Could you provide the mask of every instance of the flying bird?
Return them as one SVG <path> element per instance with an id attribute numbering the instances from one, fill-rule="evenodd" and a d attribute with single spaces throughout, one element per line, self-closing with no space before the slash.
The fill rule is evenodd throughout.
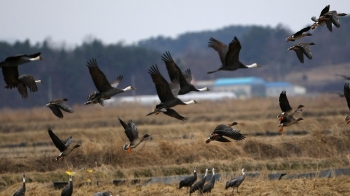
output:
<path id="1" fill-rule="evenodd" d="M 289 41 L 294 41 L 302 38 L 306 36 L 312 36 L 312 34 L 310 33 L 304 33 L 310 30 L 311 28 L 311 26 L 307 26 L 309 27 L 306 27 L 291 35 L 287 38 L 286 39 L 287 43 Z"/>
<path id="2" fill-rule="evenodd" d="M 63 118 L 63 115 L 61 111 L 62 110 L 69 113 L 74 113 L 74 110 L 69 107 L 65 102 L 65 101 L 69 100 L 66 98 L 62 98 L 64 99 L 55 99 L 51 101 L 47 104 L 46 103 L 45 107 L 49 107 L 55 115 L 59 118 Z"/>
<path id="3" fill-rule="evenodd" d="M 306 57 L 311 60 L 312 58 L 312 54 L 310 49 L 308 45 L 315 45 L 315 43 L 311 42 L 307 43 L 303 42 L 301 42 L 287 49 L 289 50 L 293 50 L 295 51 L 298 58 L 301 63 L 304 63 L 304 59 L 303 55 L 304 53 Z"/>
<path id="4" fill-rule="evenodd" d="M 346 99 L 349 110 L 350 108 L 350 92 L 349 83 L 345 83 L 344 86 L 344 95 Z M 348 125 L 350 122 L 350 115 L 348 115 L 345 117 L 345 121 L 347 122 Z"/>
<path id="5" fill-rule="evenodd" d="M 332 24 L 338 28 L 340 27 L 339 16 L 345 16 L 348 14 L 342 13 L 338 13 L 337 11 L 333 10 L 334 11 L 329 11 L 330 7 L 330 5 L 327 5 L 321 12 L 321 13 L 318 19 L 314 16 L 310 19 L 315 22 L 310 28 L 314 30 L 317 26 L 322 26 L 326 25 L 329 31 L 332 32 Z"/>
<path id="6" fill-rule="evenodd" d="M 171 81 L 178 80 L 179 80 L 180 88 L 180 90 L 179 91 L 176 87 L 175 89 L 179 92 L 176 94 L 181 95 L 186 94 L 192 91 L 209 91 L 209 88 L 205 87 L 200 89 L 198 89 L 191 84 L 192 78 L 191 70 L 189 69 L 185 70 L 185 72 L 183 73 L 174 61 L 171 56 L 170 52 L 167 52 L 163 54 L 162 59 L 166 65 L 167 70 Z"/>
<path id="7" fill-rule="evenodd" d="M 117 87 L 124 77 L 121 75 L 119 75 L 116 80 L 115 80 L 110 83 L 107 79 L 103 72 L 100 69 L 97 63 L 96 59 L 91 59 L 87 64 L 90 74 L 95 85 L 95 86 L 99 92 L 97 94 L 96 91 L 92 93 L 88 96 L 88 101 L 83 104 L 87 105 L 92 103 L 94 104 L 98 103 L 103 106 L 104 104 L 103 100 L 109 99 L 113 96 L 120 93 L 131 90 L 135 90 L 136 88 L 129 86 L 123 89 L 118 89 Z"/>
<path id="8" fill-rule="evenodd" d="M 222 64 L 220 68 L 214 71 L 211 71 L 207 73 L 209 74 L 222 70 L 230 71 L 234 71 L 240 68 L 250 68 L 261 67 L 256 63 L 254 63 L 250 65 L 246 65 L 242 64 L 239 60 L 239 53 L 241 49 L 241 45 L 240 42 L 236 36 L 235 36 L 233 40 L 228 46 L 225 44 L 211 37 L 209 40 L 208 45 L 210 47 L 217 51 L 218 53 Z"/>
<path id="9" fill-rule="evenodd" d="M 331 21 L 327 20 L 326 21 L 325 14 L 329 12 L 330 6 L 331 5 L 328 5 L 324 8 L 323 8 L 318 19 L 314 16 L 310 19 L 315 22 L 314 23 L 311 27 L 312 30 L 316 29 L 317 26 L 323 26 L 327 23 L 325 22 L 331 23 Z"/>
<path id="10" fill-rule="evenodd" d="M 346 80 L 350 80 L 350 76 L 348 76 L 340 74 L 336 74 L 336 76 L 339 76 L 345 79 Z"/>
<path id="11" fill-rule="evenodd" d="M 193 176 L 188 177 L 183 180 L 180 181 L 179 185 L 179 189 L 181 189 L 183 187 L 187 187 L 186 193 L 188 192 L 188 188 L 192 186 L 195 181 L 197 180 L 197 176 L 196 167 L 194 167 L 194 169 Z"/>
<path id="12" fill-rule="evenodd" d="M 245 175 L 244 168 L 242 168 L 242 176 L 232 178 L 232 179 L 226 182 L 225 190 L 231 187 L 232 187 L 232 195 L 234 191 L 235 186 L 236 188 L 237 186 L 237 194 L 238 192 L 238 188 L 242 183 L 245 179 Z"/>
<path id="13" fill-rule="evenodd" d="M 288 116 L 293 115 L 297 112 L 302 112 L 302 108 L 306 106 L 302 105 L 300 105 L 295 109 L 292 108 L 289 103 L 286 93 L 286 91 L 282 91 L 280 94 L 279 98 L 279 102 L 280 108 L 282 111 L 283 112 L 276 117 L 280 120 L 282 120 L 284 116 Z"/>
<path id="14" fill-rule="evenodd" d="M 12 195 L 14 196 L 25 196 L 26 188 L 26 178 L 24 173 L 23 175 L 23 184 L 21 188 L 16 192 Z"/>
<path id="15" fill-rule="evenodd" d="M 277 126 L 280 127 L 279 132 L 282 132 L 284 127 L 290 126 L 297 123 L 298 122 L 305 119 L 301 118 L 298 118 L 296 119 L 291 115 L 287 116 L 283 116 L 281 120 L 280 119 L 280 124 Z"/>
<path id="16" fill-rule="evenodd" d="M 59 149 L 60 153 L 55 159 L 57 161 L 61 159 L 64 160 L 64 157 L 68 156 L 74 149 L 80 147 L 81 145 L 82 144 L 78 144 L 72 145 L 73 140 L 71 136 L 64 141 L 62 141 L 59 137 L 54 134 L 51 128 L 52 127 L 48 127 L 48 131 L 49 135 L 55 146 Z"/>
<path id="17" fill-rule="evenodd" d="M 128 138 L 130 142 L 129 144 L 124 144 L 123 149 L 130 153 L 132 148 L 136 148 L 145 138 L 149 137 L 148 133 L 141 137 L 138 136 L 138 130 L 136 126 L 132 121 L 131 119 L 126 123 L 122 120 L 119 118 L 118 118 L 122 126 L 124 127 L 125 133 Z"/>
<path id="18" fill-rule="evenodd" d="M 243 134 L 241 134 L 239 130 L 236 130 L 231 127 L 238 124 L 237 122 L 233 122 L 233 123 L 228 125 L 222 124 L 218 125 L 210 135 L 208 139 L 204 142 L 209 143 L 212 141 L 227 142 L 231 142 L 230 140 L 225 137 L 227 137 L 232 139 L 238 141 L 245 139 L 247 137 Z"/>
<path id="19" fill-rule="evenodd" d="M 12 76 L 16 76 L 12 79 L 11 80 L 11 85 L 5 86 L 5 88 L 10 89 L 17 87 L 19 93 L 21 94 L 22 98 L 28 98 L 28 94 L 27 89 L 28 87 L 31 92 L 36 92 L 38 89 L 36 83 L 45 83 L 41 81 L 43 80 L 35 80 L 33 76 L 28 74 L 24 74 L 18 77 L 18 69 L 17 67 L 13 67 L 13 69 L 17 69 L 17 73 L 14 75 Z M 15 79 L 17 76 L 17 80 Z"/>
<path id="20" fill-rule="evenodd" d="M 168 111 L 170 110 L 169 109 L 177 105 L 185 105 L 194 104 L 198 102 L 194 100 L 192 100 L 185 102 L 184 102 L 175 96 L 177 96 L 177 94 L 174 95 L 169 84 L 159 71 L 157 65 L 153 65 L 149 70 L 149 74 L 150 74 L 155 85 L 159 99 L 160 99 L 161 103 L 158 104 L 153 111 L 146 115 L 148 116 L 153 114 L 157 114 L 161 112 L 162 112 L 170 116 L 178 116 L 177 112 L 173 110 Z M 178 80 L 174 79 L 173 83 L 177 85 L 179 85 L 179 84 Z"/>

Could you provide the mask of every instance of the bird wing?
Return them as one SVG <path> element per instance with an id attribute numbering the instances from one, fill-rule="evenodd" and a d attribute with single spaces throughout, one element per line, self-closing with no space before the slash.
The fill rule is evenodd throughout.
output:
<path id="1" fill-rule="evenodd" d="M 181 88 L 179 82 L 175 81 L 176 82 L 170 82 L 169 85 L 172 93 L 174 97 L 178 97 L 177 96 Z"/>
<path id="2" fill-rule="evenodd" d="M 89 69 L 90 74 L 95 85 L 95 86 L 98 90 L 100 92 L 106 91 L 112 88 L 111 84 L 108 81 L 106 77 L 103 72 L 99 69 L 96 59 L 92 59 L 86 63 Z"/>
<path id="3" fill-rule="evenodd" d="M 50 127 L 49 126 L 48 131 L 49 135 L 51 138 L 54 144 L 60 151 L 61 152 L 62 152 L 67 148 L 65 144 L 54 134 Z"/>
<path id="4" fill-rule="evenodd" d="M 340 26 L 339 18 L 336 11 L 331 11 L 326 14 L 327 16 L 336 27 L 339 28 Z"/>
<path id="5" fill-rule="evenodd" d="M 13 88 L 18 87 L 19 83 L 18 76 L 19 78 L 18 68 L 17 66 L 14 66 L 10 67 L 2 67 L 2 71 L 3 73 L 4 79 L 7 85 L 6 88 Z"/>
<path id="6" fill-rule="evenodd" d="M 330 6 L 331 5 L 328 5 L 324 8 L 323 8 L 320 14 L 320 17 L 324 15 L 328 12 L 329 12 Z"/>
<path id="7" fill-rule="evenodd" d="M 305 63 L 304 62 L 303 52 L 301 50 L 303 49 L 296 49 L 294 50 L 298 58 L 301 63 Z"/>
<path id="8" fill-rule="evenodd" d="M 122 120 L 119 118 L 119 120 L 122 126 L 124 127 L 125 133 L 131 143 L 134 139 L 134 137 L 131 129 L 128 124 L 127 124 Z"/>
<path id="9" fill-rule="evenodd" d="M 227 53 L 229 49 L 227 45 L 211 37 L 210 38 L 208 43 L 208 47 L 210 47 L 217 51 L 219 55 L 221 61 L 224 66 L 225 63 L 225 59 L 227 55 Z"/>
<path id="10" fill-rule="evenodd" d="M 66 147 L 68 148 L 73 141 L 72 136 L 71 136 L 68 138 L 63 142 Z"/>
<path id="11" fill-rule="evenodd" d="M 168 83 L 161 74 L 158 69 L 157 65 L 153 65 L 148 71 L 148 72 L 151 76 L 154 83 L 155 84 L 158 96 L 161 102 L 165 102 L 169 100 L 174 99 L 175 97 L 172 92 Z"/>
<path id="12" fill-rule="evenodd" d="M 137 128 L 135 124 L 133 123 L 131 119 L 128 121 L 128 124 L 131 129 L 133 136 L 134 139 L 138 138 L 138 133 L 139 133 Z"/>
<path id="13" fill-rule="evenodd" d="M 185 78 L 188 84 L 189 83 L 190 84 L 192 80 L 192 76 L 191 71 L 192 70 L 188 69 L 184 71 L 186 72 L 183 73 L 183 75 Z"/>
<path id="14" fill-rule="evenodd" d="M 310 30 L 311 28 L 311 26 L 307 26 L 309 27 L 306 27 L 295 33 L 295 36 L 297 34 L 301 34 Z"/>
<path id="15" fill-rule="evenodd" d="M 22 74 L 24 75 L 19 76 L 18 80 L 24 84 L 29 88 L 31 92 L 35 92 L 39 89 L 38 88 L 36 84 L 35 80 L 32 75 L 26 74 Z"/>
<path id="16" fill-rule="evenodd" d="M 282 111 L 282 112 L 286 112 L 291 110 L 292 109 L 290 105 L 286 95 L 286 91 L 282 91 L 280 94 L 279 99 L 279 104 Z"/>
<path id="17" fill-rule="evenodd" d="M 303 44 L 301 43 L 296 46 L 298 47 L 301 49 L 302 53 L 304 53 L 307 57 L 308 59 L 312 59 L 312 54 L 310 49 L 308 45 L 309 44 L 303 43 Z"/>
<path id="18" fill-rule="evenodd" d="M 180 69 L 174 61 L 171 56 L 170 52 L 167 52 L 163 54 L 162 59 L 166 65 L 167 70 L 171 81 L 176 80 L 178 77 L 179 82 L 181 87 L 187 86 L 188 84 L 186 79 Z"/>
<path id="19" fill-rule="evenodd" d="M 63 118 L 63 115 L 60 109 L 57 105 L 50 105 L 49 107 L 56 116 L 60 118 Z"/>
<path id="20" fill-rule="evenodd" d="M 179 120 L 184 121 L 188 119 L 187 117 L 184 117 L 177 113 L 174 109 L 168 108 L 166 112 L 163 112 L 164 114 L 169 116 L 172 117 L 173 117 Z"/>
<path id="21" fill-rule="evenodd" d="M 346 99 L 349 110 L 350 108 L 350 92 L 349 83 L 345 83 L 344 88 L 344 95 Z"/>
<path id="22" fill-rule="evenodd" d="M 54 104 L 58 106 L 58 107 L 66 112 L 70 113 L 74 113 L 74 110 L 67 105 L 63 100 L 69 100 L 67 99 L 59 99 L 61 100 L 57 100 Z"/>
<path id="23" fill-rule="evenodd" d="M 20 82 L 17 88 L 19 93 L 21 94 L 22 98 L 28 98 L 27 86 L 26 88 L 25 84 L 21 83 Z"/>
<path id="24" fill-rule="evenodd" d="M 236 35 L 229 45 L 229 49 L 226 55 L 225 61 L 225 65 L 233 65 L 234 63 L 239 61 L 239 54 L 241 49 L 241 45 Z"/>
<path id="25" fill-rule="evenodd" d="M 220 136 L 216 139 L 215 138 L 216 141 L 223 142 L 231 142 L 231 141 L 224 137 Z"/>
<path id="26" fill-rule="evenodd" d="M 113 88 L 117 88 L 117 87 L 122 80 L 123 79 L 123 75 L 119 75 L 115 80 L 110 83 Z"/>
<path id="27" fill-rule="evenodd" d="M 230 127 L 226 128 L 228 129 L 219 130 L 215 130 L 213 133 L 228 137 L 237 141 L 245 139 L 245 135 L 242 134 L 238 131 L 240 130 L 235 130 Z"/>

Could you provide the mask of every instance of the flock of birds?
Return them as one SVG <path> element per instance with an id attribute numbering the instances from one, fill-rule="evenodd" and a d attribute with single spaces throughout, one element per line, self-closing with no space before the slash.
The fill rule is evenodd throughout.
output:
<path id="1" fill-rule="evenodd" d="M 182 105 L 197 104 L 196 100 L 183 101 L 177 96 L 186 94 L 192 91 L 210 91 L 207 87 L 199 89 L 191 84 L 192 78 L 192 74 L 190 68 L 183 72 L 177 65 L 169 52 L 165 52 L 162 57 L 167 69 L 170 81 L 167 81 L 160 72 L 157 65 L 152 65 L 148 71 L 154 83 L 160 102 L 147 116 L 162 113 L 182 121 L 189 119 L 181 115 L 172 108 L 177 105 Z M 24 74 L 19 76 L 18 66 L 30 62 L 42 60 L 41 53 L 28 55 L 24 54 L 9 57 L 0 63 L 7 89 L 16 88 L 24 99 L 28 97 L 27 87 L 32 93 L 38 90 L 36 83 L 44 83 L 40 80 L 35 80 L 33 76 L 29 74 Z M 97 104 L 104 105 L 104 100 L 109 99 L 115 95 L 127 91 L 136 89 L 135 87 L 129 86 L 123 89 L 116 88 L 123 79 L 123 75 L 119 75 L 114 81 L 109 82 L 104 74 L 100 69 L 96 59 L 91 59 L 87 63 L 90 75 L 98 92 L 94 91 L 88 97 L 84 105 L 93 104 Z M 210 74 L 219 71 L 233 71 L 243 68 L 255 68 L 260 66 L 256 63 L 247 66 L 239 61 L 239 54 L 241 47 L 240 41 L 236 37 L 227 45 L 211 37 L 207 45 L 218 52 L 222 65 L 217 70 L 207 72 Z M 291 42 L 312 34 L 306 32 L 317 27 L 326 25 L 329 30 L 332 31 L 332 24 L 340 28 L 339 17 L 347 15 L 336 11 L 329 11 L 330 6 L 328 5 L 321 11 L 320 18 L 312 17 L 314 24 L 301 30 L 290 36 L 286 40 Z M 287 98 L 286 91 L 282 91 L 279 98 L 279 104 L 282 111 L 277 117 L 281 123 L 278 125 L 280 133 L 286 126 L 293 125 L 304 118 L 295 119 L 293 115 L 298 112 L 302 112 L 303 104 L 293 109 Z M 209 136 L 205 143 L 210 143 L 211 141 L 226 142 L 243 140 L 246 136 L 238 130 L 231 128 L 239 123 L 237 121 L 227 125 L 223 124 L 218 125 Z M 208 171 L 207 168 L 203 179 L 196 182 L 197 178 L 196 167 L 194 167 L 194 175 L 182 180 L 179 185 L 179 188 L 185 187 L 190 188 L 190 194 L 196 191 L 200 193 L 210 193 L 214 187 L 215 181 L 215 168 L 212 169 L 212 180 L 205 184 Z M 119 118 L 120 123 L 123 127 L 130 142 L 123 146 L 123 149 L 130 153 L 132 148 L 136 148 L 145 138 L 149 137 L 148 133 L 139 137 L 137 127 L 131 119 L 126 123 Z M 81 146 L 81 144 L 74 142 L 72 137 L 62 141 L 48 126 L 48 133 L 54 144 L 61 153 L 54 160 L 63 160 L 67 156 L 75 149 Z M 66 104 L 67 98 L 55 99 L 44 105 L 52 110 L 53 114 L 59 118 L 63 118 L 62 110 L 69 113 L 74 113 L 74 110 Z M 295 51 L 300 62 L 303 63 L 303 53 L 311 60 L 312 55 L 308 45 L 316 45 L 312 42 L 309 43 L 301 42 L 287 49 Z M 226 183 L 225 189 L 237 187 L 237 193 L 238 188 L 245 178 L 245 173 L 243 167 L 241 176 L 233 178 Z M 72 195 L 73 189 L 72 176 L 70 175 L 70 183 L 62 192 L 61 196 L 68 196 Z M 349 83 L 344 84 L 344 94 L 350 110 L 350 94 Z M 23 185 L 20 190 L 15 193 L 14 196 L 21 196 L 25 195 L 26 188 L 25 183 L 25 175 L 23 175 Z M 93 195 L 96 196 L 107 196 L 111 194 L 107 192 L 100 192 Z M 345 117 L 346 123 L 350 123 L 350 115 Z"/>

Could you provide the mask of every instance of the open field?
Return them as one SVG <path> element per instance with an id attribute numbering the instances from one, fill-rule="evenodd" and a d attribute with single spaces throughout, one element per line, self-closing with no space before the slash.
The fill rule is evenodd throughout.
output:
<path id="1" fill-rule="evenodd" d="M 26 173 L 28 177 L 28 195 L 57 195 L 61 192 L 51 187 L 53 181 L 67 181 L 66 169 L 80 173 L 75 177 L 74 185 L 85 182 L 87 178 L 92 180 L 94 185 L 97 180 L 101 181 L 100 187 L 92 186 L 76 186 L 74 193 L 78 195 L 91 195 L 96 191 L 109 190 L 116 195 L 184 195 L 185 190 L 177 190 L 177 184 L 169 185 L 154 184 L 145 186 L 127 184 L 120 186 L 111 185 L 112 179 L 129 179 L 192 174 L 192 167 L 197 165 L 198 173 L 202 174 L 206 168 L 216 167 L 220 173 L 238 174 L 243 167 L 249 172 L 261 172 L 267 174 L 253 179 L 246 178 L 240 189 L 242 195 L 350 195 L 350 177 L 308 180 L 304 179 L 268 181 L 266 175 L 275 172 L 297 173 L 310 172 L 333 168 L 350 167 L 350 136 L 349 127 L 344 120 L 345 114 L 350 114 L 344 98 L 340 98 L 335 95 L 322 95 L 314 97 L 288 97 L 292 107 L 301 104 L 305 105 L 304 111 L 296 116 L 305 118 L 299 124 L 285 128 L 282 135 L 270 137 L 265 135 L 257 136 L 255 133 L 278 132 L 276 115 L 280 112 L 277 98 L 259 98 L 247 100 L 227 100 L 219 103 L 205 102 L 190 106 L 179 106 L 175 108 L 180 114 L 190 117 L 188 121 L 182 122 L 162 114 L 146 117 L 145 115 L 154 108 L 135 105 L 124 105 L 112 107 L 90 106 L 72 106 L 76 112 L 72 114 L 64 113 L 64 119 L 57 119 L 48 108 L 37 108 L 22 110 L 14 110 L 4 109 L 0 110 L 0 158 L 0 195 L 8 195 L 21 186 L 21 174 Z M 248 136 L 244 141 L 225 143 L 212 142 L 208 144 L 203 143 L 210 133 L 218 124 L 226 124 L 234 121 L 238 121 L 237 129 Z M 146 133 L 152 135 L 151 139 L 144 142 L 129 154 L 122 150 L 122 145 L 128 141 L 119 122 L 118 117 L 124 120 L 132 119 L 138 127 L 141 136 Z M 81 141 L 82 145 L 63 161 L 55 162 L 54 158 L 60 153 L 52 144 L 47 132 L 47 126 L 52 126 L 53 131 L 63 140 L 72 135 L 73 139 Z M 224 183 L 232 176 L 224 176 L 215 186 L 213 195 L 231 194 L 230 190 L 224 190 Z M 288 135 L 287 131 L 307 131 L 305 135 Z M 78 172 L 81 168 L 94 169 L 94 173 Z M 22 144 L 19 148 L 9 146 L 14 144 Z"/>

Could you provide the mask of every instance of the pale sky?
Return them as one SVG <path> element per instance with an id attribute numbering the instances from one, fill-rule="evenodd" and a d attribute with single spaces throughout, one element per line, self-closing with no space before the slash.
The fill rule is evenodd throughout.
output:
<path id="1" fill-rule="evenodd" d="M 346 13 L 350 13 L 350 0 L 344 0 L 331 1 L 319 0 L 244 0 L 239 1 L 227 0 L 128 0 L 58 0 L 54 1 L 42 0 L 12 0 L 0 2 L 1 10 L 0 25 L 1 23 L 0 40 L 21 40 L 30 39 L 31 43 L 41 42 L 48 38 L 55 42 L 64 42 L 68 45 L 73 46 L 81 43 L 89 37 L 97 38 L 108 44 L 122 41 L 126 44 L 132 44 L 140 40 L 161 35 L 173 38 L 185 32 L 195 32 L 205 30 L 214 30 L 231 25 L 268 25 L 274 28 L 279 22 L 294 31 L 299 30 L 312 22 L 310 19 L 313 15 L 318 17 L 322 9 L 329 4 L 331 9 Z"/>

